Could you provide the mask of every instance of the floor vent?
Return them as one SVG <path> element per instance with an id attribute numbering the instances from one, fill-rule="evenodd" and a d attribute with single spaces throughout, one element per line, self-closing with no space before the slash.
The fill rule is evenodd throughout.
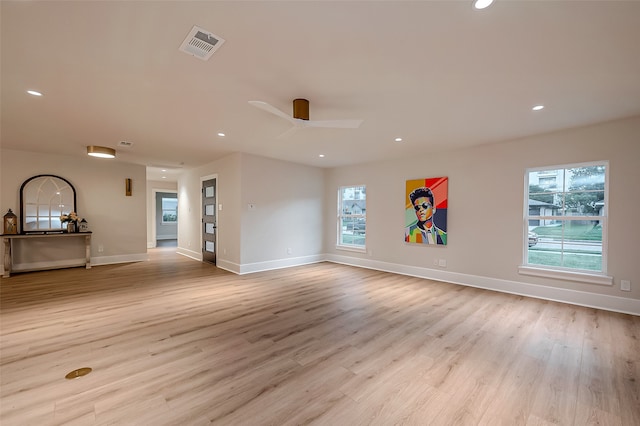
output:
<path id="1" fill-rule="evenodd" d="M 223 44 L 225 40 L 214 34 L 196 26 L 194 26 L 180 47 L 179 50 L 203 60 L 208 60 L 219 47 Z"/>
<path id="2" fill-rule="evenodd" d="M 66 379 L 71 380 L 89 374 L 92 370 L 92 368 L 86 367 L 75 370 L 73 371 L 72 371 L 65 376 Z"/>

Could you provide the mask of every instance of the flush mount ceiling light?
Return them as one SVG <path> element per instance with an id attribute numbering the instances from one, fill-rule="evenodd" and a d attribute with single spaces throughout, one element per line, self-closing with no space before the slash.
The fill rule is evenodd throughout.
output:
<path id="1" fill-rule="evenodd" d="M 116 154 L 115 150 L 111 148 L 99 146 L 87 146 L 87 154 L 90 156 L 102 158 L 115 158 Z"/>
<path id="2" fill-rule="evenodd" d="M 474 0 L 473 7 L 478 10 L 484 9 L 491 5 L 493 2 L 493 0 Z"/>

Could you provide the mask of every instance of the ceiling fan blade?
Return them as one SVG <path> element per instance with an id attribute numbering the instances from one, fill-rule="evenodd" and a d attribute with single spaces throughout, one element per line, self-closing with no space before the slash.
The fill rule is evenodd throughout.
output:
<path id="1" fill-rule="evenodd" d="M 265 102 L 261 101 L 249 101 L 247 102 L 253 106 L 273 114 L 285 119 L 290 122 L 294 122 L 295 119 L 289 115 L 269 104 Z"/>
<path id="2" fill-rule="evenodd" d="M 298 130 L 303 127 L 297 126 L 293 126 L 295 127 L 292 127 L 283 133 L 278 136 L 277 135 L 277 139 L 284 139 L 291 136 L 292 135 L 298 131 Z"/>
<path id="3" fill-rule="evenodd" d="M 358 128 L 364 120 L 352 119 L 354 120 L 337 120 L 315 121 L 307 121 L 304 127 L 313 127 L 336 128 Z"/>

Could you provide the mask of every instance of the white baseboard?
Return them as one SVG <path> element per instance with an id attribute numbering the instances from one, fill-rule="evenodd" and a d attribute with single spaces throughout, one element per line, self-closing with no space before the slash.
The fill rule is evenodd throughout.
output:
<path id="1" fill-rule="evenodd" d="M 117 255 L 111 256 L 107 256 L 91 257 L 91 265 L 94 266 L 123 263 L 127 263 L 145 261 L 149 260 L 147 253 L 137 253 L 139 254 Z"/>
<path id="2" fill-rule="evenodd" d="M 241 265 L 223 259 L 217 258 L 216 261 L 216 267 L 217 267 L 236 274 L 240 274 L 241 269 Z"/>
<path id="3" fill-rule="evenodd" d="M 176 253 L 193 259 L 195 260 L 202 261 L 202 253 L 196 251 L 185 249 L 181 247 L 177 247 L 176 249 Z"/>
<path id="4" fill-rule="evenodd" d="M 547 286 L 451 272 L 433 269 L 396 264 L 352 257 L 328 254 L 325 259 L 331 262 L 401 274 L 490 290 L 576 305 L 640 316 L 640 300 Z"/>
<path id="5" fill-rule="evenodd" d="M 216 267 L 236 274 L 240 274 L 241 269 L 241 265 L 216 257 Z M 176 253 L 183 256 L 199 261 L 203 261 L 203 257 L 201 252 L 197 252 L 190 250 L 178 247 Z"/>
<path id="6" fill-rule="evenodd" d="M 75 267 L 85 267 L 85 258 L 84 258 L 71 259 L 67 259 L 56 261 L 46 261 L 22 263 L 12 265 L 12 272 L 22 272 L 44 270 L 57 269 Z M 141 253 L 139 254 L 109 256 L 91 257 L 91 266 L 97 266 L 111 264 L 126 263 L 144 261 L 148 260 L 148 257 L 146 253 Z M 4 268 L 2 268 L 2 272 L 4 273 Z"/>
<path id="7" fill-rule="evenodd" d="M 270 261 L 239 265 L 239 270 L 238 274 L 244 274 L 279 269 L 291 267 L 320 262 L 325 261 L 325 255 L 313 255 L 307 256 L 281 259 Z"/>
<path id="8" fill-rule="evenodd" d="M 14 272 L 37 271 L 42 270 L 55 269 L 85 266 L 86 259 L 84 258 L 71 259 L 67 259 L 56 261 L 41 261 L 37 262 L 21 263 L 13 264 L 11 270 L 12 274 Z M 4 267 L 3 270 L 4 273 Z"/>
<path id="9" fill-rule="evenodd" d="M 238 264 L 217 258 L 217 267 L 239 275 L 297 266 L 325 261 L 428 279 L 530 297 L 605 310 L 640 316 L 640 300 L 561 288 L 459 273 L 358 258 L 331 254 L 282 259 L 248 264 Z M 18 272 L 22 269 L 49 269 L 79 266 L 84 266 L 84 259 L 73 259 L 62 262 L 42 262 L 14 265 L 13 271 Z M 92 266 L 143 261 L 149 260 L 146 253 L 126 255 L 91 257 Z M 178 247 L 176 253 L 202 262 L 202 253 Z M 0 269 L 3 273 L 2 264 Z"/>

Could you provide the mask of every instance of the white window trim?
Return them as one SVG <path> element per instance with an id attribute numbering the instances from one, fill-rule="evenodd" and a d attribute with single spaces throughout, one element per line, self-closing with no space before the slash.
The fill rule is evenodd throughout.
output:
<path id="1" fill-rule="evenodd" d="M 523 264 L 518 266 L 518 274 L 525 275 L 565 280 L 591 284 L 613 286 L 613 277 L 607 275 L 608 241 L 609 177 L 610 166 L 608 161 L 599 161 L 530 168 L 525 169 L 524 187 L 523 224 Z M 528 227 L 530 217 L 528 213 L 529 201 L 529 172 L 544 171 L 555 169 L 565 169 L 581 167 L 597 166 L 598 165 L 605 165 L 605 183 L 604 187 L 605 199 L 605 210 L 603 216 L 573 216 L 570 220 L 601 220 L 606 221 L 602 238 L 602 271 L 591 271 L 567 268 L 558 268 L 542 265 L 530 265 L 526 263 L 528 251 Z M 549 216 L 534 216 L 537 218 L 555 220 L 559 217 Z"/>
<path id="2" fill-rule="evenodd" d="M 543 266 L 537 267 L 526 265 L 520 265 L 518 268 L 518 273 L 524 275 L 565 280 L 598 285 L 609 286 L 613 286 L 613 277 L 603 274 L 575 272 L 567 270 L 557 270 Z"/>
<path id="3" fill-rule="evenodd" d="M 162 201 L 161 202 L 161 225 L 177 225 L 178 221 L 177 220 L 178 211 L 177 198 L 177 191 L 176 193 L 176 197 L 166 197 L 168 199 L 175 199 L 176 201 L 176 206 L 175 211 L 176 215 L 176 220 L 174 221 L 165 221 L 164 219 L 164 215 L 165 211 L 170 211 L 167 209 L 162 208 Z M 175 192 L 169 191 L 165 192 L 168 193 L 173 193 Z M 162 197 L 161 200 L 163 200 L 165 197 Z M 175 210 L 170 210 L 172 212 Z"/>
<path id="4" fill-rule="evenodd" d="M 340 185 L 338 188 L 338 196 L 336 232 L 336 249 L 340 250 L 356 252 L 362 253 L 366 253 L 367 249 L 366 244 L 367 244 L 366 233 L 365 234 L 365 242 L 364 246 L 360 246 L 340 243 L 341 239 L 341 220 L 342 214 L 341 210 L 342 206 L 342 189 L 345 188 L 362 187 L 366 188 L 366 184 L 355 184 L 353 185 Z M 351 215 L 354 217 L 364 217 L 366 222 L 366 213 L 363 215 Z"/>
<path id="5" fill-rule="evenodd" d="M 362 247 L 349 245 L 336 245 L 336 249 L 339 250 L 355 252 L 362 253 L 367 253 L 367 251 L 366 247 Z"/>

